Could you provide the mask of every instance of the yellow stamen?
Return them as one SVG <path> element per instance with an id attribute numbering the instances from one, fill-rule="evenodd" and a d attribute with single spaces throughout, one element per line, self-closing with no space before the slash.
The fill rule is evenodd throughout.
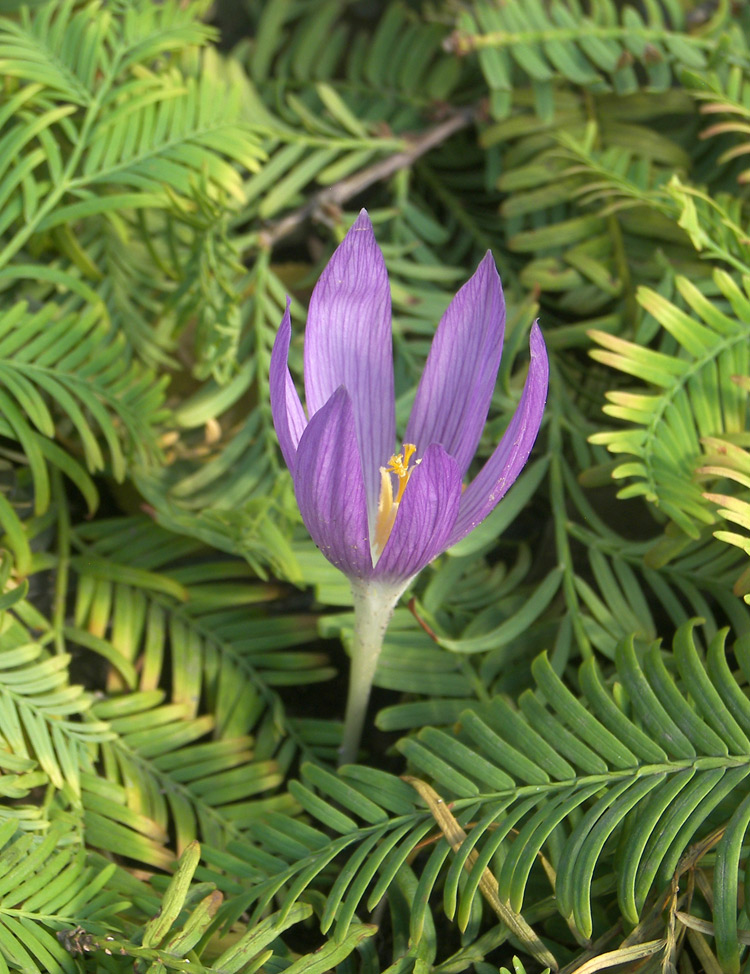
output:
<path id="1" fill-rule="evenodd" d="M 376 558 L 381 554 L 390 535 L 400 503 L 413 469 L 409 469 L 409 463 L 416 450 L 416 445 L 404 443 L 403 453 L 391 457 L 386 467 L 380 467 L 381 479 L 381 488 L 373 544 L 373 553 Z M 398 485 L 395 500 L 393 494 L 393 486 L 391 474 L 395 474 L 398 479 Z"/>
<path id="2" fill-rule="evenodd" d="M 408 468 L 410 460 L 413 455 L 416 451 L 416 445 L 404 443 L 403 454 L 394 455 L 390 459 L 386 469 L 395 474 L 398 478 L 399 482 L 397 495 L 395 501 L 396 504 L 400 503 L 411 473 Z"/>

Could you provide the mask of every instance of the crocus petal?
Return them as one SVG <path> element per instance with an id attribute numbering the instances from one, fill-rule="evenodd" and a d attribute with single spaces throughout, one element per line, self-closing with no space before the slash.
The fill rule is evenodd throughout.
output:
<path id="1" fill-rule="evenodd" d="M 456 460 L 462 476 L 466 473 L 477 447 L 487 416 L 501 358 L 505 319 L 505 304 L 499 277 L 492 256 L 488 251 L 472 277 L 458 292 L 447 309 L 437 329 L 420 383 L 407 427 L 404 442 L 414 443 L 420 456 L 431 442 L 439 442 Z"/>
<path id="2" fill-rule="evenodd" d="M 363 210 L 329 261 L 311 296 L 305 336 L 305 389 L 308 412 L 310 417 L 326 403 L 338 387 L 343 385 L 351 396 L 367 497 L 370 524 L 374 525 L 380 488 L 379 469 L 392 454 L 395 446 L 395 417 L 390 294 L 387 271 L 368 216 Z"/>
<path id="3" fill-rule="evenodd" d="M 287 305 L 272 350 L 269 374 L 269 390 L 273 421 L 284 459 L 291 472 L 294 472 L 296 453 L 300 438 L 307 424 L 305 414 L 288 368 L 288 358 L 291 336 L 290 302 L 287 298 Z"/>
<path id="4" fill-rule="evenodd" d="M 461 495 L 461 475 L 456 461 L 438 444 L 432 444 L 427 449 L 421 461 L 413 471 L 403 495 L 391 534 L 375 567 L 374 579 L 386 581 L 408 580 L 446 548 L 458 514 Z"/>
<path id="5" fill-rule="evenodd" d="M 528 458 L 538 433 L 546 400 L 549 369 L 546 348 L 539 328 L 536 322 L 532 327 L 530 337 L 531 360 L 528 375 L 519 405 L 500 443 L 477 476 L 463 493 L 458 517 L 448 545 L 453 545 L 463 538 L 489 514 L 518 477 Z"/>
<path id="6" fill-rule="evenodd" d="M 314 541 L 328 560 L 350 577 L 367 578 L 372 572 L 364 481 L 355 431 L 352 402 L 346 390 L 341 386 L 311 418 L 299 441 L 294 472 L 295 492 L 303 520 Z"/>

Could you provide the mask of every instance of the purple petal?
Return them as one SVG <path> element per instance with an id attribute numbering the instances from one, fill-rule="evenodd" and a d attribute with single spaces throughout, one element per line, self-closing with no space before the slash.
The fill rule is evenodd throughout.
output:
<path id="1" fill-rule="evenodd" d="M 313 540 L 328 560 L 349 577 L 368 578 L 372 571 L 365 491 L 360 458 L 355 432 L 353 408 L 349 393 L 341 386 L 311 418 L 299 441 L 294 476 L 296 495 L 303 520 Z"/>
<path id="2" fill-rule="evenodd" d="M 492 256 L 488 251 L 472 277 L 457 293 L 440 321 L 418 389 L 403 442 L 416 444 L 418 456 L 422 454 L 430 443 L 439 442 L 456 460 L 462 476 L 466 473 L 477 447 L 487 416 L 501 358 L 505 318 L 505 305 L 499 277 Z"/>
<path id="3" fill-rule="evenodd" d="M 288 368 L 288 356 L 291 338 L 290 302 L 287 297 L 287 305 L 272 350 L 269 374 L 269 387 L 272 415 L 277 435 L 285 461 L 291 472 L 294 473 L 296 453 L 300 438 L 307 424 L 305 414 Z"/>
<path id="4" fill-rule="evenodd" d="M 461 497 L 461 475 L 455 460 L 438 444 L 432 444 L 427 449 L 421 461 L 413 470 L 398 510 L 392 531 L 375 569 L 375 578 L 389 580 L 408 580 L 446 548 L 458 514 Z"/>
<path id="5" fill-rule="evenodd" d="M 387 271 L 367 213 L 363 209 L 325 268 L 311 296 L 305 336 L 305 388 L 308 413 L 312 417 L 340 386 L 344 386 L 351 396 L 356 434 L 361 456 L 370 523 L 374 525 L 381 482 L 379 468 L 387 462 L 395 447 L 395 417 L 390 292 Z"/>
<path id="6" fill-rule="evenodd" d="M 494 508 L 515 481 L 526 463 L 538 433 L 546 401 L 549 369 L 546 349 L 538 324 L 534 322 L 530 336 L 531 361 L 527 378 L 520 403 L 500 443 L 477 476 L 462 494 L 460 510 L 449 545 L 455 544 L 481 522 Z"/>

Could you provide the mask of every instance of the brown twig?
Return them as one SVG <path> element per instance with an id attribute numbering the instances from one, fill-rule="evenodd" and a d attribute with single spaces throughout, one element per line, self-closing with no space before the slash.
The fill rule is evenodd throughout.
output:
<path id="1" fill-rule="evenodd" d="M 420 626 L 433 641 L 437 643 L 439 642 L 439 637 L 423 618 L 421 618 L 416 610 L 416 600 L 413 596 L 408 603 L 407 607 L 414 617 Z"/>
<path id="2" fill-rule="evenodd" d="M 409 167 L 420 157 L 475 121 L 480 113 L 476 106 L 467 106 L 457 110 L 446 119 L 414 139 L 406 139 L 408 147 L 313 195 L 308 203 L 274 223 L 261 230 L 258 235 L 260 246 L 270 249 L 281 239 L 293 232 L 300 224 L 329 208 L 339 206 L 368 187 L 389 177 L 400 170 Z"/>

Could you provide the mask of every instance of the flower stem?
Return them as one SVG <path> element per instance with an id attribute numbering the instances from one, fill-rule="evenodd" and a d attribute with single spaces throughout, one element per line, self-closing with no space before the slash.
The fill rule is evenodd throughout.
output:
<path id="1" fill-rule="evenodd" d="M 342 745 L 339 754 L 339 765 L 355 762 L 358 751 L 375 671 L 387 628 L 402 590 L 385 589 L 371 583 L 351 580 L 354 608 L 354 636 L 351 651 L 351 666 Z"/>

